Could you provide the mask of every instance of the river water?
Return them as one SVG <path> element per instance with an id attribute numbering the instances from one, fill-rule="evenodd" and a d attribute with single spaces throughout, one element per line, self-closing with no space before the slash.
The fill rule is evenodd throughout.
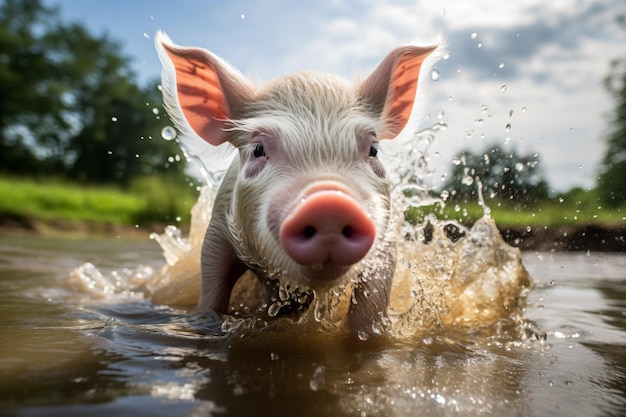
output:
<path id="1" fill-rule="evenodd" d="M 127 241 L 116 239 L 57 239 L 34 237 L 0 237 L 0 414 L 11 416 L 85 415 L 182 416 L 213 415 L 453 416 L 493 415 L 524 416 L 617 416 L 626 414 L 626 255 L 595 253 L 523 253 L 522 261 L 535 283 L 523 312 L 525 325 L 501 319 L 483 327 L 430 329 L 410 338 L 392 338 L 374 343 L 361 343 L 309 328 L 273 329 L 245 321 L 231 322 L 227 330 L 218 317 L 196 314 L 192 308 L 176 308 L 154 303 L 125 283 L 140 276 L 153 274 L 164 264 L 161 249 L 153 240 Z M 113 296 L 96 288 L 80 289 L 67 275 L 86 261 L 96 265 L 98 270 L 126 287 Z"/>

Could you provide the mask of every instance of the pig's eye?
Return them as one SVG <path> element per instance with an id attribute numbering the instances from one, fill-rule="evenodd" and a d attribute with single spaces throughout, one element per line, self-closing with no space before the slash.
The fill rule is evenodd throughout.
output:
<path id="1" fill-rule="evenodd" d="M 377 147 L 373 145 L 371 145 L 369 151 L 369 156 L 374 158 L 377 157 L 378 151 Z"/>
<path id="2" fill-rule="evenodd" d="M 259 144 L 256 144 L 253 150 L 253 156 L 257 158 L 266 156 L 265 150 L 263 145 Z"/>

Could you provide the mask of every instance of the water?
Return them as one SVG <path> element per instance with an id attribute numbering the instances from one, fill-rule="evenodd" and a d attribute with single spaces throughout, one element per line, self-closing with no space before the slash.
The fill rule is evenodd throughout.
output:
<path id="1" fill-rule="evenodd" d="M 470 229 L 429 216 L 416 223 L 397 217 L 399 251 L 387 321 L 352 335 L 345 330 L 345 315 L 353 300 L 350 283 L 310 297 L 282 284 L 274 300 L 259 299 L 261 282 L 247 275 L 235 287 L 228 318 L 194 312 L 199 290 L 199 248 L 211 212 L 217 175 L 213 173 L 192 212 L 191 230 L 188 238 L 173 226 L 145 241 L 56 239 L 0 236 L 0 412 L 10 416 L 83 415 L 194 416 L 198 415 L 403 416 L 428 415 L 446 416 L 503 415 L 536 416 L 559 415 L 623 415 L 626 402 L 626 256 L 595 253 L 521 253 L 503 242 L 481 197 L 485 216 Z M 428 150 L 437 131 L 446 127 L 439 121 L 408 149 L 400 143 L 396 150 L 404 162 L 391 172 L 395 187 L 392 197 L 397 207 L 444 203 L 429 197 L 420 180 L 428 174 Z M 298 316 L 282 316 L 282 307 L 298 302 L 311 306 Z"/>
<path id="2" fill-rule="evenodd" d="M 466 330 L 430 329 L 409 338 L 390 338 L 373 345 L 340 339 L 312 328 L 272 328 L 259 322 L 232 322 L 227 333 L 216 316 L 195 314 L 192 308 L 175 308 L 151 303 L 141 292 L 130 289 L 96 299 L 85 289 L 78 290 L 68 279 L 68 271 L 89 260 L 107 277 L 116 270 L 120 279 L 138 274 L 137 265 L 143 265 L 142 274 L 158 273 L 163 263 L 161 250 L 154 241 L 92 240 L 67 240 L 24 237 L 0 237 L 0 407 L 3 415 L 27 416 L 46 415 L 201 415 L 380 415 L 397 416 L 430 415 L 539 415 L 623 415 L 626 401 L 626 256 L 595 253 L 524 253 L 523 263 L 536 282 L 523 313 L 533 326 L 522 326 L 508 319 Z"/>

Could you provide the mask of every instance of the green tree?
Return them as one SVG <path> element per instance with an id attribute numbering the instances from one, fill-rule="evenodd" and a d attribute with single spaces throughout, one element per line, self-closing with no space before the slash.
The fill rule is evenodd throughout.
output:
<path id="1" fill-rule="evenodd" d="M 64 87 L 57 75 L 59 70 L 49 58 L 49 45 L 45 37 L 58 23 L 54 10 L 43 7 L 38 0 L 5 0 L 0 5 L 0 167 L 7 171 L 20 171 L 28 167 L 34 170 L 41 168 L 55 169 L 54 163 L 39 163 L 42 156 L 33 151 L 34 135 L 53 136 L 69 127 L 61 117 L 64 107 L 62 99 Z"/>
<path id="2" fill-rule="evenodd" d="M 626 202 L 626 58 L 615 60 L 611 63 L 611 70 L 605 81 L 606 88 L 615 97 L 616 105 L 612 122 L 612 129 L 607 138 L 607 149 L 601 165 L 597 185 L 600 198 L 604 204 L 614 207 L 620 206 Z"/>
<path id="3" fill-rule="evenodd" d="M 478 190 L 476 182 L 481 181 L 483 188 L 483 195 L 487 198 L 496 198 L 502 200 L 509 200 L 515 203 L 524 205 L 531 204 L 548 197 L 548 185 L 541 172 L 539 165 L 539 158 L 538 154 L 526 155 L 519 155 L 516 151 L 506 152 L 500 147 L 495 145 L 478 154 L 466 150 L 453 160 L 451 171 L 442 189 L 448 193 L 450 201 L 476 201 Z"/>
<path id="4" fill-rule="evenodd" d="M 140 87 L 130 67 L 130 59 L 123 55 L 121 44 L 105 36 L 93 36 L 81 24 L 60 22 L 57 10 L 44 7 L 39 0 L 3 0 L 0 4 L 0 169 L 7 172 L 32 174 L 51 173 L 86 182 L 129 182 L 135 177 L 165 171 L 180 177 L 185 165 L 184 159 L 176 164 L 167 159 L 180 152 L 175 143 L 160 140 L 160 131 L 167 123 L 161 104 L 162 100 L 155 81 L 145 88 Z"/>

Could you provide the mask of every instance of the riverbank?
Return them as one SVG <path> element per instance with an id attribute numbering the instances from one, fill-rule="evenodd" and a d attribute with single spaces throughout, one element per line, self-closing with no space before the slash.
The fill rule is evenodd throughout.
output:
<path id="1" fill-rule="evenodd" d="M 616 226 L 607 226 L 595 224 L 554 227 L 542 227 L 534 229 L 520 228 L 501 228 L 500 231 L 505 241 L 512 246 L 518 247 L 524 251 L 583 251 L 606 252 L 626 252 L 626 225 Z"/>
<path id="2" fill-rule="evenodd" d="M 151 233 L 162 233 L 168 224 L 162 223 L 155 223 L 133 226 L 109 222 L 87 221 L 75 221 L 64 219 L 40 219 L 11 215 L 0 215 L 0 236 L 24 236 L 61 237 L 76 238 L 99 237 L 133 239 L 139 240 L 148 238 Z M 178 225 L 186 233 L 188 229 L 188 224 Z"/>
<path id="3" fill-rule="evenodd" d="M 510 245 L 525 251 L 575 251 L 626 252 L 626 224 L 608 226 L 594 223 L 582 225 L 531 227 L 499 227 L 503 239 Z M 163 223 L 152 223 L 147 225 L 137 226 L 91 221 L 74 221 L 63 219 L 39 219 L 6 215 L 0 215 L 0 235 L 6 236 L 15 235 L 26 235 L 83 238 L 95 236 L 130 239 L 147 239 L 151 233 L 162 233 L 167 225 Z M 186 235 L 188 231 L 188 223 L 175 223 L 177 227 L 181 228 Z"/>

